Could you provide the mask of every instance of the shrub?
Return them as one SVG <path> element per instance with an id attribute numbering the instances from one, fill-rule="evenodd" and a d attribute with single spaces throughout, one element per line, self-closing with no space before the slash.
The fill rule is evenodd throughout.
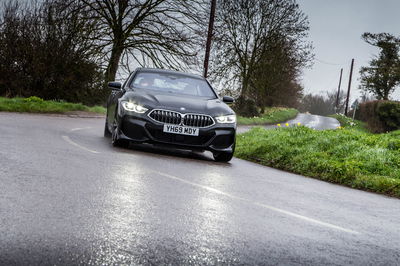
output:
<path id="1" fill-rule="evenodd" d="M 373 132 L 384 132 L 383 125 L 381 121 L 378 118 L 376 113 L 377 105 L 379 101 L 369 101 L 371 102 L 367 102 L 360 104 L 359 109 L 360 120 L 366 122 L 367 124 L 368 129 Z"/>
<path id="2" fill-rule="evenodd" d="M 23 101 L 26 102 L 34 102 L 39 103 L 45 101 L 41 98 L 36 96 L 30 96 L 32 97 L 24 98 Z"/>
<path id="3" fill-rule="evenodd" d="M 89 107 L 78 103 L 71 103 L 63 101 L 47 101 L 35 96 L 32 96 L 28 98 L 10 98 L 0 97 L 0 112 L 4 111 L 11 112 L 18 112 L 41 113 L 64 113 L 74 111 L 83 111 L 96 113 L 105 114 L 106 112 L 105 108 L 100 106 Z"/>
<path id="4" fill-rule="evenodd" d="M 15 97 L 21 97 L 38 96 L 45 100 L 60 99 L 70 102 L 82 102 L 89 105 L 104 102 L 108 93 L 106 89 L 102 88 L 103 80 L 102 71 L 98 62 L 92 41 L 86 37 L 86 20 L 81 19 L 75 9 L 74 3 L 78 3 L 78 1 L 51 0 L 53 1 L 37 1 L 37 5 L 32 1 L 1 1 L 0 8 L 0 96 Z M 17 2 L 32 2 L 32 8 L 25 7 Z M 4 6 L 3 2 L 10 2 Z"/>
<path id="5" fill-rule="evenodd" d="M 400 129 L 400 102 L 385 101 L 381 101 L 383 102 L 378 103 L 377 113 L 379 118 L 383 123 L 385 127 L 386 131 L 391 131 L 395 130 Z"/>
<path id="6" fill-rule="evenodd" d="M 381 133 L 395 130 L 400 129 L 400 102 L 390 101 L 377 100 L 364 103 L 360 105 L 360 120 L 367 122 L 368 129 L 376 133 Z"/>
<path id="7" fill-rule="evenodd" d="M 254 100 L 242 98 L 238 98 L 233 107 L 233 108 L 238 115 L 245 117 L 252 117 L 259 116 L 260 114 L 259 109 L 258 109 Z"/>

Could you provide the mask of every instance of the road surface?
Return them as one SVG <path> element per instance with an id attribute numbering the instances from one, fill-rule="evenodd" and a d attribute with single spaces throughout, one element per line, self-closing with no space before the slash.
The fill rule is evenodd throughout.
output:
<path id="1" fill-rule="evenodd" d="M 299 123 L 304 126 L 318 130 L 336 129 L 336 128 L 340 126 L 340 123 L 334 118 L 333 118 L 322 116 L 302 113 L 297 115 L 297 117 L 293 119 L 286 122 L 287 123 L 291 126 L 297 126 L 298 124 Z M 238 128 L 238 133 L 242 133 L 247 131 L 251 129 L 253 126 L 241 126 L 239 127 Z M 275 128 L 278 126 L 276 125 L 269 125 L 265 126 L 262 126 L 267 129 Z M 285 123 L 281 123 L 281 126 L 286 127 Z"/>
<path id="2" fill-rule="evenodd" d="M 213 265 L 217 264 L 276 265 L 333 265 L 400 265 L 400 200 L 344 187 L 288 173 L 234 158 L 230 163 L 216 163 L 211 160 L 211 155 L 177 151 L 170 152 L 145 146 L 137 146 L 126 149 L 113 148 L 103 136 L 103 119 L 90 119 L 6 113 L 0 113 L 0 265 L 90 264 L 94 265 L 131 264 Z"/>

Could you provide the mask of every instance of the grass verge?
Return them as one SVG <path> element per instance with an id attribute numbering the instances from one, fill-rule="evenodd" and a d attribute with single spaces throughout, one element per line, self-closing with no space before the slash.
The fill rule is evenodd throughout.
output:
<path id="1" fill-rule="evenodd" d="M 294 118 L 297 116 L 298 112 L 296 109 L 290 108 L 274 107 L 270 107 L 272 108 L 267 108 L 264 113 L 264 114 L 258 117 L 250 117 L 250 118 L 238 116 L 237 119 L 237 123 L 240 125 L 257 125 L 274 124 L 286 121 Z"/>
<path id="2" fill-rule="evenodd" d="M 100 106 L 89 107 L 82 104 L 64 102 L 60 101 L 46 101 L 38 97 L 33 96 L 28 98 L 10 98 L 0 97 L 0 111 L 15 112 L 43 113 L 63 113 L 75 111 L 81 111 L 102 114 L 106 113 L 105 107 Z"/>
<path id="3" fill-rule="evenodd" d="M 355 188 L 384 194 L 400 198 L 400 131 L 376 135 L 355 129 L 347 128 L 334 130 L 316 131 L 303 126 L 299 127 L 281 128 L 271 130 L 267 130 L 257 127 L 243 134 L 238 135 L 235 156 L 241 158 L 276 168 L 319 179 Z"/>
<path id="4" fill-rule="evenodd" d="M 337 114 L 333 115 L 330 115 L 330 117 L 337 119 L 342 127 L 349 129 L 352 129 L 364 132 L 369 132 L 369 130 L 367 128 L 366 123 L 363 122 L 358 120 L 354 120 L 342 114 Z"/>

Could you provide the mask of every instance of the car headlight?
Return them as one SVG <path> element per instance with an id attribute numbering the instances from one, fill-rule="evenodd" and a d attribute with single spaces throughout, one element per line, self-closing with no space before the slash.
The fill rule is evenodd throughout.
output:
<path id="1" fill-rule="evenodd" d="M 215 117 L 216 121 L 219 123 L 236 123 L 236 115 L 224 115 L 226 116 L 221 116 Z"/>
<path id="2" fill-rule="evenodd" d="M 124 109 L 128 111 L 132 111 L 138 113 L 145 113 L 148 109 L 140 105 L 136 104 L 132 102 L 122 102 L 122 105 Z"/>

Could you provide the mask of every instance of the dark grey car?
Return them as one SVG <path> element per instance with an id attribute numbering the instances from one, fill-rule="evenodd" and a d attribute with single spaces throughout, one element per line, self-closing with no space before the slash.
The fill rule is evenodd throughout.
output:
<path id="1" fill-rule="evenodd" d="M 193 150 L 208 150 L 212 152 L 216 161 L 228 161 L 232 158 L 235 148 L 236 116 L 234 112 L 227 104 L 233 102 L 233 98 L 225 96 L 221 100 L 208 82 L 202 76 L 167 70 L 139 68 L 129 76 L 123 85 L 118 82 L 110 82 L 109 86 L 112 90 L 107 102 L 107 114 L 104 135 L 111 138 L 114 146 L 127 146 L 130 142 L 168 145 L 178 148 Z"/>

